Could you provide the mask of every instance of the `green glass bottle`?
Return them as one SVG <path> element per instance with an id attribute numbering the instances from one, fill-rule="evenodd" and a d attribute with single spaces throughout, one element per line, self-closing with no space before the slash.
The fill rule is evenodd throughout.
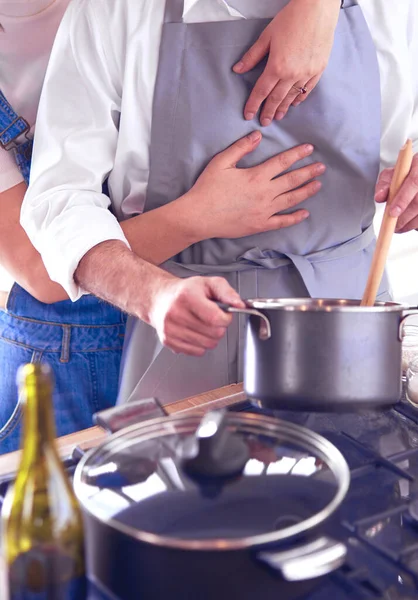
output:
<path id="1" fill-rule="evenodd" d="M 81 512 L 55 446 L 55 427 L 52 400 L 53 380 L 51 370 L 47 365 L 32 364 L 23 366 L 19 371 L 18 378 L 19 389 L 25 401 L 24 406 L 21 461 L 15 482 L 8 490 L 2 510 L 2 551 L 5 564 L 9 600 L 83 600 L 87 597 L 85 570 L 83 529 Z"/>

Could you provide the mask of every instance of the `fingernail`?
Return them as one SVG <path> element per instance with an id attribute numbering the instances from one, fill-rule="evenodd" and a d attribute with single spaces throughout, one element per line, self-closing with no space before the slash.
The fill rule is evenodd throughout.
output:
<path id="1" fill-rule="evenodd" d="M 299 106 L 301 103 L 302 102 L 294 102 L 293 105 L 295 107 Z"/>
<path id="2" fill-rule="evenodd" d="M 399 206 L 392 208 L 390 211 L 391 216 L 394 217 L 398 217 L 401 215 L 402 211 L 402 209 Z"/>
<path id="3" fill-rule="evenodd" d="M 260 132 L 258 131 L 252 131 L 248 136 L 249 140 L 254 143 L 260 140 L 262 136 Z"/>
<path id="4" fill-rule="evenodd" d="M 310 144 L 306 144 L 308 145 L 305 145 L 305 149 L 306 153 L 312 153 L 314 150 L 314 146 Z"/>
<path id="5" fill-rule="evenodd" d="M 253 112 L 249 112 L 245 113 L 245 118 L 246 120 L 250 120 L 254 119 L 255 115 Z"/>
<path id="6" fill-rule="evenodd" d="M 275 119 L 279 121 L 283 119 L 285 115 L 285 113 L 283 112 L 278 112 L 275 117 Z"/>
<path id="7" fill-rule="evenodd" d="M 270 125 L 272 121 L 272 119 L 268 118 L 264 118 L 262 119 L 261 120 L 261 125 L 264 127 L 266 127 Z"/>
<path id="8" fill-rule="evenodd" d="M 241 61 L 240 61 L 234 65 L 233 70 L 236 72 L 240 72 L 242 71 L 244 67 L 244 63 Z"/>
<path id="9" fill-rule="evenodd" d="M 317 166 L 316 172 L 319 173 L 324 173 L 326 170 L 326 166 L 323 164 L 321 164 Z"/>

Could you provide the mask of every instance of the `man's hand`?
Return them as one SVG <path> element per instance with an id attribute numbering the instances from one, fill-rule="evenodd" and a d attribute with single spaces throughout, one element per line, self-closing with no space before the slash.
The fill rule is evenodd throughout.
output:
<path id="1" fill-rule="evenodd" d="M 111 303 L 151 325 L 155 328 L 162 343 L 173 351 L 194 356 L 202 356 L 206 350 L 215 348 L 233 318 L 220 309 L 213 300 L 241 308 L 245 306 L 237 293 L 224 279 L 215 277 L 211 278 L 198 277 L 182 280 L 144 261 L 137 256 L 121 241 L 109 240 L 94 247 L 82 258 L 75 273 L 75 280 L 82 288 Z"/>
<path id="2" fill-rule="evenodd" d="M 186 280 L 173 279 L 160 286 L 155 295 L 149 318 L 149 322 L 157 331 L 160 341 L 176 353 L 182 353 L 194 356 L 202 356 L 206 350 L 214 349 L 222 338 L 233 317 L 219 308 L 212 300 L 216 300 L 242 309 L 245 305 L 239 296 L 224 279 L 215 277 L 210 278 L 194 277 Z"/>
<path id="3" fill-rule="evenodd" d="M 244 109 L 244 115 L 247 120 L 253 120 L 264 101 L 264 106 L 261 112 L 260 121 L 262 126 L 267 126 L 275 119 L 280 120 L 285 116 L 291 104 L 296 106 L 306 99 L 318 83 L 328 63 L 332 48 L 341 4 L 341 0 L 291 0 L 278 14 L 264 31 L 258 40 L 234 67 L 235 73 L 242 74 L 251 70 L 268 54 L 267 66 L 255 86 Z M 301 94 L 297 89 L 306 88 L 306 94 Z"/>
<path id="4" fill-rule="evenodd" d="M 404 233 L 418 228 L 418 154 L 415 154 L 410 172 L 400 190 L 393 200 L 391 206 L 390 215 L 398 218 L 396 233 Z M 375 200 L 379 203 L 383 203 L 387 201 L 394 172 L 394 168 L 382 170 L 376 188 Z"/>
<path id="5" fill-rule="evenodd" d="M 309 156 L 313 151 L 313 146 L 308 144 L 299 146 L 275 156 L 259 166 L 245 169 L 237 168 L 237 163 L 258 146 L 261 139 L 260 132 L 255 132 L 237 142 L 213 159 L 190 191 L 174 203 L 177 214 L 183 213 L 187 215 L 187 221 L 195 236 L 195 241 L 212 238 L 237 238 L 296 225 L 307 218 L 310 214 L 305 210 L 298 210 L 290 214 L 279 215 L 282 211 L 290 209 L 317 193 L 321 187 L 320 181 L 311 181 L 325 172 L 325 164 L 316 163 L 285 173 L 298 161 Z"/>

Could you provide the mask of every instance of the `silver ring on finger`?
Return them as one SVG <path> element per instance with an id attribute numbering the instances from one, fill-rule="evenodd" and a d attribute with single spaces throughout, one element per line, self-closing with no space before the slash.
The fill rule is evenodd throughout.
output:
<path id="1" fill-rule="evenodd" d="M 299 92 L 299 94 L 303 94 L 303 95 L 307 93 L 308 91 L 308 90 L 305 84 L 303 87 L 295 86 L 297 85 L 292 85 L 292 89 L 293 88 Z"/>

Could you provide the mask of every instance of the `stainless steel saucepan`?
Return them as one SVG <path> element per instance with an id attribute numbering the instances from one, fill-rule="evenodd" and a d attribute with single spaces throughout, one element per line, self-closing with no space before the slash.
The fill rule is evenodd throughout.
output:
<path id="1" fill-rule="evenodd" d="M 418 308 L 410 309 L 393 302 L 377 303 L 372 307 L 360 307 L 360 301 L 335 299 L 256 299 L 248 300 L 246 310 L 222 306 L 228 312 L 249 314 L 244 361 L 244 388 L 249 397 L 260 401 L 263 406 L 275 409 L 340 411 L 389 407 L 398 402 L 401 394 L 401 351 L 404 323 L 408 316 L 418 314 Z"/>

